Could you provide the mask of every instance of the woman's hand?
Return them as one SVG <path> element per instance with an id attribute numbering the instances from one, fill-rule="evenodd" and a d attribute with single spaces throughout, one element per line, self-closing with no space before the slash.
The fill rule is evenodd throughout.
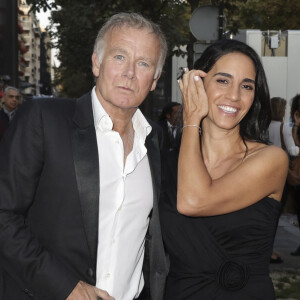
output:
<path id="1" fill-rule="evenodd" d="M 201 77 L 205 77 L 206 73 L 200 70 L 192 70 L 190 71 L 186 68 L 182 79 L 179 80 L 179 86 L 182 93 L 183 111 L 183 119 L 184 125 L 199 125 L 201 121 L 208 113 L 208 101 L 207 97 Z"/>

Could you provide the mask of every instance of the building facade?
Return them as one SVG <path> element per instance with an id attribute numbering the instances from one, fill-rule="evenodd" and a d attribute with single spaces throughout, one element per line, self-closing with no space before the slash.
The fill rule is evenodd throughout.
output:
<path id="1" fill-rule="evenodd" d="M 42 93 L 51 94 L 51 77 L 46 74 L 51 73 L 51 55 L 49 45 L 50 38 L 48 33 L 40 28 L 39 22 L 34 13 L 30 11 L 30 7 L 25 0 L 0 0 L 0 92 L 7 85 L 12 85 L 19 88 L 25 99 Z"/>
<path id="2" fill-rule="evenodd" d="M 19 8 L 24 14 L 21 18 L 21 25 L 24 31 L 23 35 L 25 42 L 25 46 L 27 50 L 24 56 L 26 64 L 25 73 L 22 78 L 21 85 L 23 95 L 29 98 L 35 95 L 40 95 L 40 51 L 41 31 L 38 20 L 33 12 L 30 12 L 30 6 L 26 4 L 26 0 L 19 0 Z"/>

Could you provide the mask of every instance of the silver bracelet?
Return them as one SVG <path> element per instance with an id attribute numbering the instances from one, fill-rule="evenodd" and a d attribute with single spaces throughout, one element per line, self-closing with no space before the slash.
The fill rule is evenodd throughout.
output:
<path id="1" fill-rule="evenodd" d="M 184 125 L 182 128 L 182 130 L 187 127 L 197 127 L 199 130 L 199 134 L 201 134 L 201 127 L 197 125 Z"/>

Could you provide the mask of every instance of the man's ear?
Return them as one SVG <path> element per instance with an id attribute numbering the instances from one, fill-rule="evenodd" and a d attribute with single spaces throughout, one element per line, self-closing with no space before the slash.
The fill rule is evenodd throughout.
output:
<path id="1" fill-rule="evenodd" d="M 92 56 L 92 70 L 95 77 L 98 77 L 99 76 L 100 66 L 98 55 L 94 52 Z"/>
<path id="2" fill-rule="evenodd" d="M 161 73 L 158 74 L 158 75 L 153 81 L 150 91 L 153 91 L 156 87 L 158 81 L 161 75 Z"/>

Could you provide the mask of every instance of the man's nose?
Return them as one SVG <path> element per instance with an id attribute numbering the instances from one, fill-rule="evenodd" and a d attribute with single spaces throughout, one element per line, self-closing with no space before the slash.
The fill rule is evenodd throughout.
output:
<path id="1" fill-rule="evenodd" d="M 128 62 L 123 73 L 123 76 L 125 76 L 130 79 L 135 79 L 136 74 L 135 65 L 134 63 Z"/>

